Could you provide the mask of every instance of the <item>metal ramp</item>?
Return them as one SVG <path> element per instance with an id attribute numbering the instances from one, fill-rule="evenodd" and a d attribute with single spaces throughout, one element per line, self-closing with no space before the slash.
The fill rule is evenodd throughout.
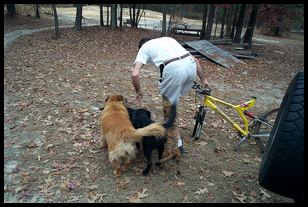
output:
<path id="1" fill-rule="evenodd" d="M 227 68 L 231 68 L 239 64 L 247 64 L 238 59 L 233 56 L 228 52 L 222 49 L 217 47 L 208 41 L 206 40 L 198 40 L 200 41 L 195 41 L 185 42 L 186 45 L 192 48 L 200 53 L 209 59 Z"/>

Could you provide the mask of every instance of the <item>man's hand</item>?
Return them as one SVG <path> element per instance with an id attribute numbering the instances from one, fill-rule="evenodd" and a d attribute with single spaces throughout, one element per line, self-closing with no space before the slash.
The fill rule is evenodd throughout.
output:
<path id="1" fill-rule="evenodd" d="M 202 82 L 202 86 L 206 88 L 208 87 L 212 88 L 211 87 L 209 84 L 207 79 L 205 77 Z"/>

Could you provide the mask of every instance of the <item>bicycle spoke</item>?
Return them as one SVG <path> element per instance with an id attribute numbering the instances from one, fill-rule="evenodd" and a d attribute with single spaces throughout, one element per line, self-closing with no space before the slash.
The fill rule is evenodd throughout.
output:
<path id="1" fill-rule="evenodd" d="M 256 118 L 253 123 L 251 128 L 252 133 L 253 133 L 251 137 L 253 137 L 255 140 L 257 145 L 260 149 L 262 153 L 264 152 L 266 145 L 272 129 L 274 125 L 276 119 L 277 113 L 278 115 L 279 108 L 277 108 L 272 110 L 271 110 L 263 114 L 260 118 Z"/>

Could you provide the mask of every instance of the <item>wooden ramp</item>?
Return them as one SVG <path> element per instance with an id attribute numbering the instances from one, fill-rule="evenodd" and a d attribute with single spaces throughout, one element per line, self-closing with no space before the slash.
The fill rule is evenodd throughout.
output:
<path id="1" fill-rule="evenodd" d="M 228 52 L 217 47 L 208 41 L 206 40 L 198 40 L 200 41 L 195 41 L 185 42 L 185 44 L 197 51 L 209 59 L 225 67 L 230 68 L 231 68 L 238 64 L 247 64 L 238 59 L 233 56 Z"/>

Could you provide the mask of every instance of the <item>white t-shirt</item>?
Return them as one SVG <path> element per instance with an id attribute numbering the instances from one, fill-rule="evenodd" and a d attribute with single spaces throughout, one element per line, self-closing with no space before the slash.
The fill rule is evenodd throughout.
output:
<path id="1" fill-rule="evenodd" d="M 155 65 L 155 66 L 159 67 L 159 65 L 163 63 L 163 62 L 176 57 L 179 57 L 188 53 L 188 51 L 184 48 L 174 39 L 170 37 L 162 37 L 160 38 L 152 39 L 143 44 L 141 48 L 139 50 L 136 58 L 134 63 L 139 62 L 143 63 L 144 64 L 150 63 Z"/>

